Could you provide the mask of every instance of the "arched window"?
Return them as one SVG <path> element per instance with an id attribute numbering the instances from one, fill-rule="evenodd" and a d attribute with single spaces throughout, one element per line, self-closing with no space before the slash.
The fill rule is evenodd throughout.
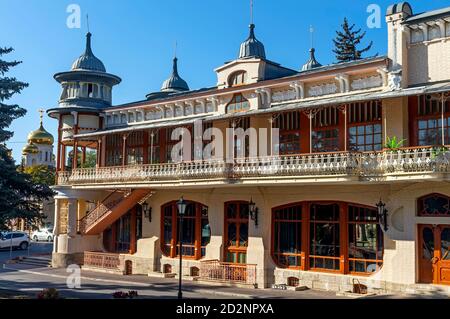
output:
<path id="1" fill-rule="evenodd" d="M 306 270 L 331 271 L 340 273 L 363 274 L 369 274 L 381 269 L 383 258 L 383 234 L 378 219 L 377 212 L 375 208 L 342 202 L 302 202 L 273 208 L 272 213 L 272 256 L 274 261 L 279 267 Z"/>
<path id="2" fill-rule="evenodd" d="M 229 103 L 226 108 L 226 113 L 229 113 L 240 112 L 248 110 L 250 107 L 248 100 L 244 98 L 242 94 L 238 93 L 240 94 L 235 94 L 232 99 Z"/>
<path id="3" fill-rule="evenodd" d="M 210 229 L 208 217 L 208 207 L 199 203 L 191 201 L 187 201 L 186 211 L 183 220 L 182 239 L 183 243 L 182 252 L 183 256 L 194 259 L 199 259 L 206 255 L 206 246 L 210 240 Z M 170 257 L 174 258 L 179 255 L 179 230 L 180 220 L 177 207 L 177 202 L 173 201 L 162 206 L 161 231 L 162 235 L 161 248 L 164 255 Z"/>
<path id="4" fill-rule="evenodd" d="M 431 194 L 418 199 L 418 215 L 421 216 L 447 217 L 450 217 L 450 198 L 444 195 L 438 194 Z"/>
<path id="5" fill-rule="evenodd" d="M 237 71 L 230 75 L 228 83 L 230 88 L 231 87 L 242 85 L 246 83 L 247 79 L 247 73 L 244 71 Z"/>

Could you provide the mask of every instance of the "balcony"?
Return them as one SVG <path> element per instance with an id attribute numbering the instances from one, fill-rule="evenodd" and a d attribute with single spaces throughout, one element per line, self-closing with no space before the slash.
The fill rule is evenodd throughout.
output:
<path id="1" fill-rule="evenodd" d="M 443 178 L 444 175 L 436 173 L 450 173 L 450 151 L 435 147 L 423 147 L 419 148 L 404 148 L 396 150 L 386 150 L 378 152 L 340 152 L 237 159 L 231 163 L 216 160 L 206 161 L 140 165 L 83 169 L 76 169 L 71 172 L 58 172 L 58 184 L 78 186 L 96 185 L 96 186 L 117 184 L 138 186 L 143 185 L 157 186 L 170 185 L 191 185 L 248 184 L 281 183 L 284 181 L 309 182 L 327 181 L 331 182 L 354 181 L 383 181 L 407 179 L 430 179 Z"/>

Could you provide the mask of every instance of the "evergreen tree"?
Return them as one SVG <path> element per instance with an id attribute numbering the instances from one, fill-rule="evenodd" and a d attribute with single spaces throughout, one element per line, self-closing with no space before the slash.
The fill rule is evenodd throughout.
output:
<path id="1" fill-rule="evenodd" d="M 6 143 L 14 134 L 8 129 L 12 122 L 26 114 L 26 110 L 14 104 L 12 105 L 5 104 L 12 96 L 19 93 L 29 85 L 5 74 L 11 69 L 22 62 L 16 61 L 9 62 L 2 60 L 2 56 L 13 51 L 12 48 L 0 48 L 0 229 L 7 229 L 10 220 L 17 218 L 22 218 L 28 223 L 33 224 L 41 221 L 43 216 L 40 212 L 41 203 L 44 199 L 48 199 L 53 195 L 53 191 L 46 185 L 33 182 L 32 177 L 25 173 L 19 171 L 11 154 L 11 150 L 7 148 Z"/>
<path id="2" fill-rule="evenodd" d="M 337 37 L 333 40 L 335 48 L 333 51 L 336 55 L 337 62 L 347 62 L 355 60 L 358 60 L 362 58 L 362 54 L 368 51 L 372 48 L 373 42 L 371 41 L 369 45 L 365 49 L 358 50 L 358 46 L 361 42 L 361 40 L 366 36 L 366 32 L 361 33 L 361 29 L 354 31 L 355 24 L 350 26 L 346 17 L 342 26 L 342 31 L 336 31 Z"/>

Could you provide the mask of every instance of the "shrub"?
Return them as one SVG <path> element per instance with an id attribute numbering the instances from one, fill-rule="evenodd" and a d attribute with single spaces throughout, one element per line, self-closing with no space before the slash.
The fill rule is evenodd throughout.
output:
<path id="1" fill-rule="evenodd" d="M 118 291 L 113 293 L 113 298 L 116 299 L 127 299 L 127 298 L 131 299 L 139 296 L 137 291 L 132 291 L 126 292 L 122 291 Z"/>
<path id="2" fill-rule="evenodd" d="M 40 299 L 59 299 L 59 292 L 54 288 L 46 288 L 37 294 L 37 298 Z"/>

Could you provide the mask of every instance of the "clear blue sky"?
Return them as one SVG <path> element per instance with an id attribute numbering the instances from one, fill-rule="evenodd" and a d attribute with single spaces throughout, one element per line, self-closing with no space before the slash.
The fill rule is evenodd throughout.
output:
<path id="1" fill-rule="evenodd" d="M 31 85 L 22 94 L 13 98 L 10 102 L 19 104 L 28 110 L 26 117 L 16 120 L 11 129 L 16 133 L 8 145 L 13 149 L 14 158 L 19 162 L 28 131 L 38 128 L 39 119 L 37 109 L 56 107 L 61 88 L 52 76 L 57 72 L 69 70 L 72 63 L 84 50 L 86 27 L 85 15 L 89 13 L 90 29 L 93 34 L 93 51 L 104 63 L 108 71 L 121 77 L 124 81 L 114 89 L 113 104 L 142 100 L 147 93 L 158 90 L 170 73 L 175 41 L 178 42 L 179 69 L 181 75 L 193 89 L 215 85 L 216 79 L 213 69 L 237 57 L 240 43 L 248 36 L 249 12 L 249 0 L 82 0 L 0 0 L 0 47 L 14 47 L 15 52 L 5 58 L 24 61 L 11 74 Z M 311 1 L 289 0 L 254 0 L 255 11 L 256 37 L 265 44 L 267 58 L 297 70 L 307 60 L 310 43 L 309 26 L 313 25 L 315 29 L 316 58 L 323 64 L 333 63 L 332 40 L 344 17 L 367 31 L 366 40 L 374 40 L 374 46 L 369 55 L 386 54 L 387 36 L 384 14 L 388 5 L 393 4 L 392 0 L 375 1 L 371 0 L 320 0 Z M 382 24 L 380 29 L 366 29 L 366 8 L 370 3 L 377 3 L 382 9 Z M 70 29 L 65 25 L 68 14 L 65 9 L 71 4 L 80 4 L 83 16 L 81 29 Z M 415 13 L 450 6 L 450 1 L 438 0 L 429 1 L 410 0 Z M 56 137 L 57 121 L 45 117 L 45 127 Z"/>

